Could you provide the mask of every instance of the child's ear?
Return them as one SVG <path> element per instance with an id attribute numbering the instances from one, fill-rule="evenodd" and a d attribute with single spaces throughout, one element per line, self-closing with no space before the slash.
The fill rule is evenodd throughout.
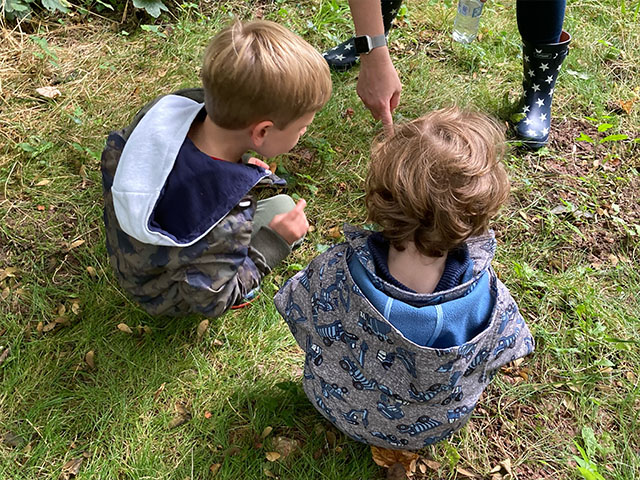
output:
<path id="1" fill-rule="evenodd" d="M 264 120 L 257 123 L 252 126 L 250 132 L 252 141 L 255 147 L 261 147 L 273 126 L 273 121 Z"/>

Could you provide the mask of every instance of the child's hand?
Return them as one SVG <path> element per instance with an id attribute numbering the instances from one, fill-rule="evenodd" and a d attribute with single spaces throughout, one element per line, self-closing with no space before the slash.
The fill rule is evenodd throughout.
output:
<path id="1" fill-rule="evenodd" d="M 247 164 L 250 164 L 258 166 L 265 169 L 265 170 L 270 171 L 269 165 L 263 161 L 255 157 L 252 157 L 247 160 Z"/>
<path id="2" fill-rule="evenodd" d="M 304 210 L 306 203 L 305 199 L 300 199 L 294 208 L 289 212 L 277 215 L 273 218 L 268 226 L 276 232 L 290 245 L 297 241 L 305 235 L 309 227 L 309 225 Z"/>

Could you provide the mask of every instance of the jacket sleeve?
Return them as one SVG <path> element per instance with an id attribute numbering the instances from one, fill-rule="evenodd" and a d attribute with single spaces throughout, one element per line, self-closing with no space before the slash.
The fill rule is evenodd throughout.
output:
<path id="1" fill-rule="evenodd" d="M 264 227 L 251 239 L 251 222 L 247 222 L 246 217 L 236 211 L 231 213 L 222 223 L 216 227 L 215 232 L 193 245 L 182 250 L 181 255 L 184 266 L 178 283 L 179 295 L 182 301 L 189 305 L 189 310 L 197 312 L 213 317 L 221 315 L 232 306 L 241 303 L 253 291 L 259 287 L 263 277 L 270 273 L 273 267 L 282 261 L 290 252 L 290 247 L 278 234 Z"/>

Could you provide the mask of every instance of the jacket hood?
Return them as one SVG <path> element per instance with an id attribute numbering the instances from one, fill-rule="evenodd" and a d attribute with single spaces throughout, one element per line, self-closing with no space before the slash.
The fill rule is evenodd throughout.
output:
<path id="1" fill-rule="evenodd" d="M 343 228 L 346 243 L 351 247 L 358 260 L 370 276 L 375 287 L 390 296 L 408 303 L 419 302 L 424 305 L 444 303 L 465 295 L 477 282 L 481 274 L 489 269 L 495 253 L 496 245 L 494 232 L 490 229 L 487 234 L 469 239 L 466 243 L 469 251 L 469 255 L 473 262 L 473 278 L 451 289 L 431 294 L 412 293 L 401 289 L 377 276 L 375 269 L 375 265 L 367 244 L 367 239 L 373 232 L 359 229 L 346 223 Z"/>
<path id="2" fill-rule="evenodd" d="M 207 204 L 185 213 L 194 216 L 197 220 L 204 219 L 195 231 L 178 237 L 158 227 L 153 216 L 156 207 L 182 148 L 192 123 L 203 108 L 204 104 L 180 95 L 168 95 L 159 99 L 141 119 L 127 140 L 122 151 L 111 189 L 115 214 L 121 229 L 128 235 L 145 244 L 174 247 L 186 247 L 196 243 L 208 234 L 228 212 L 266 173 L 257 169 L 251 169 L 243 175 L 233 184 L 235 197 L 221 193 L 220 203 Z M 219 172 L 210 179 L 214 182 L 221 182 L 222 187 L 230 183 L 223 180 L 224 175 L 234 175 L 233 172 Z M 246 169 L 245 165 L 223 164 L 226 169 Z M 236 185 L 246 186 L 246 192 Z M 191 146 L 200 155 L 204 155 Z"/>

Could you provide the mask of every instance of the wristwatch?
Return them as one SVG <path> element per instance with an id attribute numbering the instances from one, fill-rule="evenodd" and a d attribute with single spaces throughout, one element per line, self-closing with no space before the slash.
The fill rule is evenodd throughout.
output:
<path id="1" fill-rule="evenodd" d="M 387 45 L 387 38 L 385 34 L 381 34 L 372 37 L 367 35 L 357 36 L 354 38 L 355 52 L 358 54 L 367 54 L 375 48 L 385 46 Z"/>

